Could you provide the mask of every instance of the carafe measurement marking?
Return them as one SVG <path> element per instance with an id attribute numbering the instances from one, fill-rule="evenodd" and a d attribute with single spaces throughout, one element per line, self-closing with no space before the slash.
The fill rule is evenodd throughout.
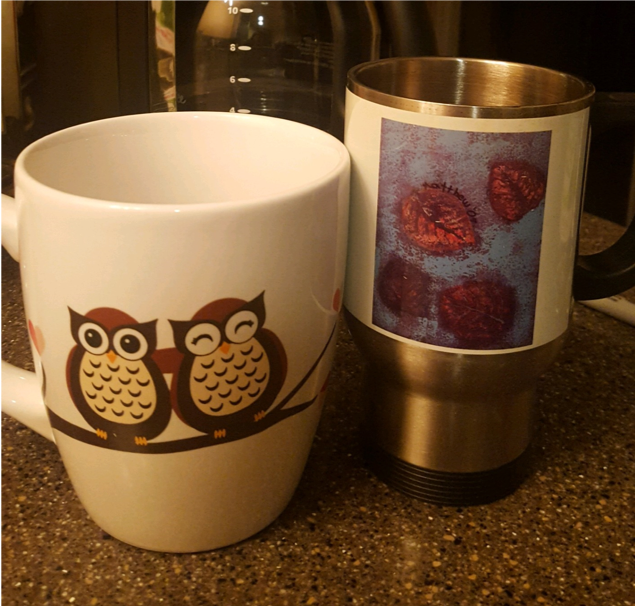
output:
<path id="1" fill-rule="evenodd" d="M 240 8 L 236 7 L 231 6 L 227 7 L 228 14 L 230 14 L 237 15 L 238 13 L 249 14 L 254 12 L 253 9 L 249 8 Z"/>
<path id="2" fill-rule="evenodd" d="M 250 15 L 255 12 L 253 8 L 240 8 L 234 5 L 234 0 L 224 0 L 228 4 L 227 9 L 228 15 L 240 15 L 238 14 Z M 249 52 L 253 50 L 251 45 L 245 44 L 241 44 L 237 42 L 229 43 L 229 48 L 230 52 Z M 245 84 L 252 82 L 252 78 L 244 76 L 239 76 L 235 74 L 229 76 L 229 80 L 232 85 Z M 244 114 L 251 113 L 251 110 L 242 108 L 238 109 L 234 106 L 227 110 L 231 113 L 242 113 Z M 262 26 L 264 20 L 262 16 L 258 16 L 258 25 Z M 263 2 L 262 5 L 267 5 L 267 2 Z"/>
<path id="3" fill-rule="evenodd" d="M 333 76 L 336 65 L 345 60 L 335 53 L 333 15 L 328 2 L 269 2 L 265 0 L 224 0 L 224 2 L 204 2 L 205 7 L 196 31 L 194 54 L 194 94 L 191 103 L 193 109 L 199 107 L 216 111 L 223 111 L 269 115 L 298 121 L 328 130 L 336 120 L 332 115 Z"/>

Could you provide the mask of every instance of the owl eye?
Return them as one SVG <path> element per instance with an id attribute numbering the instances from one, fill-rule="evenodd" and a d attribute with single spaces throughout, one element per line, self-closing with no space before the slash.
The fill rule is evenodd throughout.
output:
<path id="1" fill-rule="evenodd" d="M 85 323 L 79 328 L 78 337 L 81 344 L 87 351 L 93 354 L 98 355 L 106 353 L 109 347 L 109 341 L 106 332 L 99 325 L 92 323 Z"/>
<path id="2" fill-rule="evenodd" d="M 128 360 L 138 360 L 144 357 L 147 353 L 149 348 L 146 338 L 137 330 L 130 328 L 125 328 L 117 331 L 113 340 L 113 348 L 118 355 Z"/>
<path id="3" fill-rule="evenodd" d="M 253 337 L 258 328 L 258 318 L 254 312 L 246 310 L 238 311 L 238 312 L 229 318 L 225 326 L 225 333 L 227 337 L 231 342 L 239 344 L 247 341 Z"/>
<path id="4" fill-rule="evenodd" d="M 215 351 L 221 343 L 222 339 L 220 330 L 216 325 L 208 323 L 201 323 L 190 328 L 186 335 L 185 342 L 188 351 L 195 355 L 200 356 L 208 355 Z"/>

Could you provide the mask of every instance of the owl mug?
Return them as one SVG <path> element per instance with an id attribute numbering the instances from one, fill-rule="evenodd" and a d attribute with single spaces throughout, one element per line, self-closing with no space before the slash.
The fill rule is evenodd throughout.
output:
<path id="1" fill-rule="evenodd" d="M 347 243 L 349 155 L 341 141 L 310 126 L 270 117 L 212 112 L 122 116 L 76 126 L 40 139 L 21 152 L 15 168 L 15 199 L 2 196 L 2 243 L 19 263 L 35 374 L 3 364 L 3 411 L 55 441 L 78 497 L 94 521 L 111 536 L 138 547 L 165 552 L 193 552 L 217 548 L 246 539 L 272 522 L 290 501 L 301 476 L 318 422 L 335 345 Z"/>

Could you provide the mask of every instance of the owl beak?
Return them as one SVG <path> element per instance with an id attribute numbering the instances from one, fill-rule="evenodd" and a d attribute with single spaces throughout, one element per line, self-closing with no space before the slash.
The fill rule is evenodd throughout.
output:
<path id="1" fill-rule="evenodd" d="M 227 354 L 231 346 L 230 343 L 224 342 L 223 342 L 220 347 L 220 349 L 223 354 Z"/>
<path id="2" fill-rule="evenodd" d="M 116 360 L 117 356 L 117 355 L 114 351 L 110 350 L 106 355 L 111 364 Z"/>

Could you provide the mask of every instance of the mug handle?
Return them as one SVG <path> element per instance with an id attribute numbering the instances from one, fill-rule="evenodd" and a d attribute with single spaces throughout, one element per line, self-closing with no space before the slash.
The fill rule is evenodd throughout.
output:
<path id="1" fill-rule="evenodd" d="M 574 270 L 573 295 L 576 300 L 582 301 L 599 299 L 613 296 L 635 286 L 635 218 L 620 239 L 607 249 L 596 254 L 579 256 Z M 599 93 L 592 108 L 591 123 L 595 132 L 608 130 L 620 126 L 633 125 L 635 121 L 635 94 L 628 93 L 618 94 L 605 94 Z"/>
<path id="2" fill-rule="evenodd" d="M 600 299 L 613 296 L 625 291 L 635 285 L 635 219 L 630 225 L 620 239 L 607 249 L 596 254 L 579 256 L 574 272 L 573 293 L 575 299 L 581 301 Z"/>
<path id="3" fill-rule="evenodd" d="M 54 442 L 54 438 L 42 396 L 39 382 L 35 373 L 17 367 L 2 360 L 2 411 L 44 437 Z M 2 194 L 2 244 L 15 260 L 19 260 L 19 250 L 17 220 L 17 204 L 14 198 Z"/>

